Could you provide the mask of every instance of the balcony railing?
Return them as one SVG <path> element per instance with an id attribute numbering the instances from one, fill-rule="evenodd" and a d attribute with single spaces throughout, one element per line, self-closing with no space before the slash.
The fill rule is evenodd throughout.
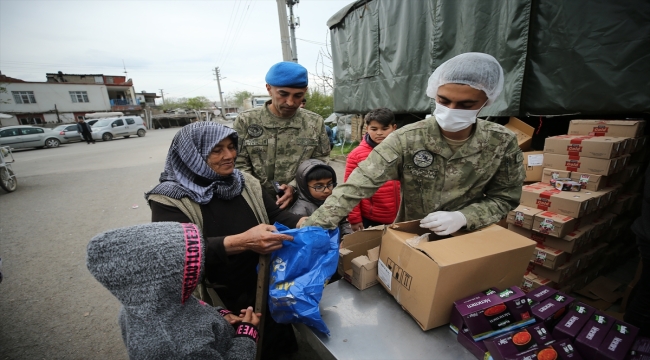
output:
<path id="1" fill-rule="evenodd" d="M 115 106 L 132 105 L 140 105 L 140 101 L 139 99 L 135 99 L 135 101 L 134 101 L 130 99 L 111 99 L 110 102 L 111 106 Z"/>

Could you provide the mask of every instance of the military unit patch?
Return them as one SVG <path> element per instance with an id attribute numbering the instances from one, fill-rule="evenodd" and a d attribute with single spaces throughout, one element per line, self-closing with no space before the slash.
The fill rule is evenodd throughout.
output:
<path id="1" fill-rule="evenodd" d="M 247 132 L 251 137 L 256 138 L 262 135 L 264 131 L 264 129 L 259 125 L 257 124 L 253 124 L 249 126 L 248 125 Z"/>
<path id="2" fill-rule="evenodd" d="M 430 166 L 433 162 L 433 158 L 434 158 L 432 153 L 426 150 L 420 150 L 415 153 L 413 157 L 413 161 L 415 165 L 421 168 L 424 168 Z"/>

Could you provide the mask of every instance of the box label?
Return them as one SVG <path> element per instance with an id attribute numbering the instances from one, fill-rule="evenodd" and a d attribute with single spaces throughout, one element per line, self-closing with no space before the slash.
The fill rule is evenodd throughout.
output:
<path id="1" fill-rule="evenodd" d="M 528 166 L 532 167 L 535 166 L 542 166 L 543 164 L 543 154 L 538 154 L 534 155 L 528 155 Z"/>
<path id="2" fill-rule="evenodd" d="M 608 127 L 605 125 L 599 125 L 593 128 L 593 134 L 596 136 L 604 136 L 608 131 Z"/>
<path id="3" fill-rule="evenodd" d="M 553 220 L 551 219 L 544 219 L 540 224 L 539 228 L 539 232 L 543 234 L 549 234 L 554 228 Z"/>
<path id="4" fill-rule="evenodd" d="M 514 224 L 514 225 L 522 227 L 523 226 L 524 216 L 523 212 L 517 211 L 516 213 L 515 211 Z"/>
<path id="5" fill-rule="evenodd" d="M 537 253 L 535 261 L 536 262 L 534 263 L 543 264 L 546 259 L 546 253 L 538 250 Z"/>
<path id="6" fill-rule="evenodd" d="M 379 278 L 386 287 L 390 290 L 392 290 L 391 287 L 391 276 L 392 274 L 390 270 L 383 262 L 380 258 L 378 261 L 378 276 Z"/>

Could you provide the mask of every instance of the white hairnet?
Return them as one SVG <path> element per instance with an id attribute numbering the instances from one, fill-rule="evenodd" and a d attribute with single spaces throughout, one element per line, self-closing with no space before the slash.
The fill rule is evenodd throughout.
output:
<path id="1" fill-rule="evenodd" d="M 504 75 L 502 67 L 499 63 L 493 56 L 483 53 L 470 52 L 458 55 L 448 60 L 439 66 L 429 78 L 426 92 L 427 96 L 435 99 L 439 87 L 448 83 L 465 84 L 482 91 L 487 95 L 488 99 L 486 106 L 492 104 L 502 91 L 504 83 Z"/>

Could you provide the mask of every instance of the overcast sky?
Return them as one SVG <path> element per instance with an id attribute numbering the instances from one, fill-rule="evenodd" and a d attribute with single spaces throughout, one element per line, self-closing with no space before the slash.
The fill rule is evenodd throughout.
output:
<path id="1" fill-rule="evenodd" d="M 123 60 L 129 77 L 133 79 L 135 91 L 159 92 L 164 89 L 165 97 L 175 98 L 201 96 L 218 101 L 218 90 L 213 71 L 216 66 L 220 67 L 222 75 L 222 90 L 226 95 L 243 89 L 256 93 L 266 93 L 264 77 L 269 67 L 282 59 L 276 0 L 150 1 L 95 1 L 91 0 L 61 1 L 0 0 L 0 70 L 4 75 L 28 81 L 46 81 L 45 74 L 60 71 L 73 74 L 90 74 L 123 75 Z M 293 11 L 300 19 L 300 27 L 296 29 L 298 61 L 311 72 L 315 72 L 318 53 L 330 36 L 325 22 L 335 13 L 353 0 L 301 0 Z"/>

